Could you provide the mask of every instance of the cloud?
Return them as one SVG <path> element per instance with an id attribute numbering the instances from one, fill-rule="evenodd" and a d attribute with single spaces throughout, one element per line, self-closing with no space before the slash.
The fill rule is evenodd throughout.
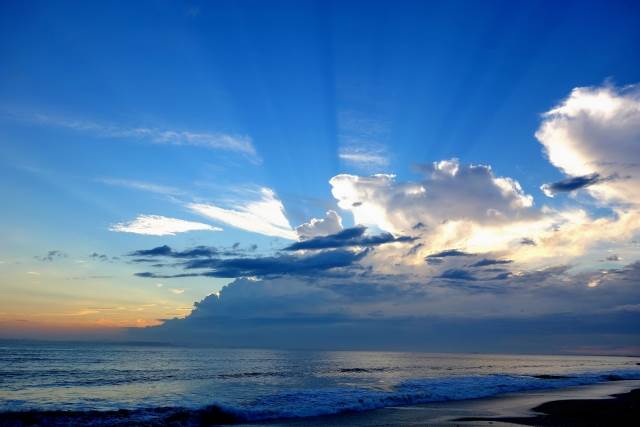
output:
<path id="1" fill-rule="evenodd" d="M 592 196 L 601 201 L 637 205 L 640 201 L 640 93 L 640 87 L 636 85 L 619 88 L 609 85 L 598 87 L 580 87 L 573 90 L 569 96 L 558 105 L 544 114 L 542 123 L 535 136 L 543 145 L 551 163 L 579 182 L 586 179 L 589 185 L 586 189 Z M 598 177 L 620 177 L 620 179 L 598 180 Z"/>
<path id="2" fill-rule="evenodd" d="M 180 195 L 184 193 L 182 191 L 173 187 L 155 184 L 142 181 L 130 180 L 111 178 L 103 178 L 98 180 L 98 181 L 108 185 L 117 186 L 142 191 L 165 195 Z"/>
<path id="3" fill-rule="evenodd" d="M 596 173 L 587 175 L 575 177 L 571 177 L 554 183 L 541 185 L 541 190 L 549 197 L 554 197 L 557 193 L 564 192 L 570 192 L 593 185 L 601 181 L 600 175 Z"/>
<path id="4" fill-rule="evenodd" d="M 361 260 L 367 253 L 367 249 L 357 252 L 346 250 L 334 250 L 302 255 L 278 255 L 269 257 L 223 258 L 200 258 L 186 261 L 179 265 L 186 272 L 175 274 L 161 274 L 149 272 L 136 273 L 138 277 L 157 278 L 167 278 L 201 276 L 226 278 L 279 276 L 283 275 L 296 276 L 314 275 L 321 276 L 329 276 L 333 270 L 349 267 Z M 171 249 L 167 251 L 154 249 L 146 252 L 149 257 L 152 252 L 158 252 L 157 256 L 167 256 L 166 253 L 175 253 Z M 137 251 L 132 254 L 146 253 L 144 251 Z M 205 270 L 197 272 L 192 270 Z"/>
<path id="5" fill-rule="evenodd" d="M 524 237 L 520 240 L 520 244 L 523 245 L 532 246 L 536 246 L 536 242 L 533 239 Z"/>
<path id="6" fill-rule="evenodd" d="M 484 258 L 470 265 L 470 267 L 482 267 L 496 265 L 504 265 L 509 264 L 513 262 L 512 260 L 500 259 L 490 259 Z"/>
<path id="7" fill-rule="evenodd" d="M 160 257 L 170 258 L 171 263 L 157 263 L 156 270 L 138 273 L 138 277 L 163 278 L 198 276 L 236 279 L 218 292 L 197 303 L 193 312 L 184 319 L 169 321 L 144 333 L 173 336 L 223 344 L 296 346 L 313 341 L 320 347 L 392 340 L 406 343 L 462 343 L 472 338 L 489 347 L 505 337 L 522 346 L 522 328 L 532 331 L 527 344 L 537 340 L 537 351 L 549 351 L 549 343 L 586 345 L 586 335 L 597 342 L 599 332 L 637 342 L 640 262 L 603 270 L 603 261 L 619 262 L 613 251 L 631 259 L 634 253 L 617 244 L 633 239 L 640 227 L 635 171 L 631 166 L 638 151 L 636 88 L 578 88 L 558 107 L 545 114 L 537 136 L 546 147 L 550 160 L 567 174 L 566 179 L 543 186 L 549 195 L 581 189 L 609 209 L 586 209 L 570 206 L 571 199 L 562 208 L 538 207 L 514 178 L 497 176 L 488 165 L 462 164 L 454 158 L 416 167 L 422 177 L 405 183 L 389 173 L 366 176 L 339 174 L 330 180 L 332 193 L 343 213 L 328 212 L 325 218 L 312 220 L 292 231 L 281 203 L 271 191 L 230 205 L 215 214 L 243 229 L 280 234 L 301 238 L 270 257 L 233 257 L 214 252 L 177 251 L 167 246 L 131 253 L 155 261 Z M 353 214 L 354 227 L 343 229 L 341 215 Z M 250 205 L 255 199 L 266 202 L 259 209 Z M 384 244 L 411 241 L 410 245 Z M 614 145 L 602 149 L 607 140 Z"/>
<path id="8" fill-rule="evenodd" d="M 296 227 L 296 232 L 300 239 L 307 239 L 315 237 L 328 235 L 337 233 L 343 229 L 342 220 L 339 214 L 332 210 L 326 212 L 325 218 L 319 219 L 313 218 L 308 222 Z"/>
<path id="9" fill-rule="evenodd" d="M 68 119 L 41 114 L 24 115 L 20 118 L 42 125 L 59 127 L 81 132 L 91 133 L 100 137 L 126 139 L 132 139 L 147 140 L 154 143 L 160 144 L 181 145 L 236 152 L 244 155 L 255 162 L 261 162 L 251 138 L 245 135 L 231 134 L 219 132 L 196 132 L 188 130 L 174 130 L 149 127 L 130 127 L 106 124 L 92 121 Z"/>
<path id="10" fill-rule="evenodd" d="M 379 235 L 365 235 L 366 227 L 363 226 L 351 227 L 334 234 L 325 236 L 320 236 L 294 243 L 283 249 L 288 251 L 303 250 L 313 250 L 348 247 L 367 247 L 380 245 L 390 243 L 403 243 L 415 241 L 414 237 L 404 236 L 395 237 L 389 233 L 383 233 Z"/>
<path id="11" fill-rule="evenodd" d="M 197 213 L 208 218 L 251 232 L 292 240 L 297 240 L 296 232 L 292 228 L 286 216 L 284 206 L 273 190 L 262 186 L 257 192 L 251 191 L 248 195 L 251 199 L 232 203 L 231 208 L 223 208 L 216 205 L 204 203 L 191 203 L 187 207 Z"/>
<path id="12" fill-rule="evenodd" d="M 440 225 L 445 221 L 470 220 L 480 224 L 494 224 L 511 220 L 529 218 L 536 215 L 536 211 L 532 209 L 533 201 L 532 197 L 524 193 L 517 182 L 509 178 L 496 177 L 490 167 L 481 165 L 460 165 L 456 159 L 421 166 L 420 170 L 424 175 L 424 180 L 417 182 L 398 183 L 393 175 L 379 174 L 367 177 L 343 174 L 331 178 L 332 194 L 337 199 L 339 207 L 353 213 L 355 224 L 373 225 L 383 230 L 396 234 L 401 234 L 420 224 L 427 229 Z"/>
<path id="13" fill-rule="evenodd" d="M 140 215 L 133 221 L 119 223 L 112 225 L 109 229 L 110 231 L 159 236 L 171 235 L 191 231 L 222 231 L 221 228 L 202 223 L 183 220 L 156 215 Z"/>
<path id="14" fill-rule="evenodd" d="M 368 168 L 384 167 L 388 165 L 388 158 L 382 150 L 374 150 L 369 147 L 348 147 L 341 149 L 338 155 L 341 160 L 354 164 L 361 167 Z"/>
<path id="15" fill-rule="evenodd" d="M 461 257 L 474 256 L 472 254 L 462 251 L 455 249 L 450 249 L 431 254 L 425 257 L 425 259 L 429 265 L 439 265 L 444 263 L 444 258 L 453 257 Z"/>
<path id="16" fill-rule="evenodd" d="M 177 288 L 173 288 L 169 289 L 169 291 L 177 295 L 182 294 L 185 292 L 185 289 Z"/>
<path id="17" fill-rule="evenodd" d="M 455 280 L 470 281 L 474 281 L 478 279 L 470 272 L 466 270 L 460 269 L 450 269 L 443 271 L 440 276 L 435 276 L 438 278 Z"/>
<path id="18" fill-rule="evenodd" d="M 463 270 L 450 270 L 427 281 L 391 276 L 359 277 L 341 277 L 325 280 L 310 276 L 287 276 L 259 279 L 239 278 L 195 304 L 194 309 L 186 318 L 166 321 L 164 325 L 134 332 L 148 339 L 170 339 L 183 342 L 244 346 L 261 345 L 289 348 L 356 348 L 370 346 L 414 349 L 423 348 L 424 343 L 438 342 L 434 349 L 450 348 L 457 343 L 467 343 L 457 349 L 468 350 L 481 348 L 496 350 L 497 341 L 508 340 L 507 348 L 543 351 L 555 350 L 571 343 L 597 342 L 603 338 L 598 334 L 612 334 L 623 340 L 635 339 L 638 319 L 636 308 L 640 302 L 635 286 L 640 275 L 640 264 L 632 264 L 622 268 L 604 272 L 571 274 L 567 267 L 558 267 L 495 279 L 483 279 Z M 523 330 L 530 331 L 530 339 L 522 341 Z M 588 287 L 593 280 L 599 280 L 598 287 Z"/>
<path id="19" fill-rule="evenodd" d="M 384 121 L 367 116 L 355 111 L 343 111 L 338 116 L 338 138 L 340 146 L 338 157 L 343 161 L 349 165 L 364 169 L 378 169 L 386 167 L 389 162 L 389 156 L 385 146 L 381 141 L 387 139 L 389 132 L 388 125 Z"/>
<path id="20" fill-rule="evenodd" d="M 135 257 L 161 257 L 184 258 L 214 257 L 219 255 L 219 252 L 217 248 L 204 246 L 197 246 L 193 248 L 182 251 L 176 251 L 167 245 L 157 247 L 147 250 L 139 250 L 129 253 L 128 256 Z"/>
<path id="21" fill-rule="evenodd" d="M 89 254 L 89 258 L 90 258 L 95 261 L 106 262 L 112 262 L 116 261 L 120 259 L 120 257 L 109 257 L 109 255 L 105 254 L 101 254 L 97 252 L 93 252 Z M 79 260 L 75 262 L 85 262 Z"/>
<path id="22" fill-rule="evenodd" d="M 35 256 L 34 258 L 40 261 L 45 262 L 52 262 L 55 260 L 64 259 L 62 258 L 66 258 L 69 256 L 67 254 L 59 250 L 50 250 L 52 251 L 48 251 L 46 255 L 42 256 Z"/>
<path id="23" fill-rule="evenodd" d="M 447 250 L 432 254 L 427 257 L 428 258 L 436 258 L 451 257 L 469 256 L 473 255 L 466 252 L 455 249 L 450 249 L 448 250 Z"/>

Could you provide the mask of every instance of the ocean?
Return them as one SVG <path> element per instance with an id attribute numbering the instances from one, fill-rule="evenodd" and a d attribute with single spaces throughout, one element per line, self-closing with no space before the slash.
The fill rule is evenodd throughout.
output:
<path id="1" fill-rule="evenodd" d="M 401 352 L 299 351 L 197 348 L 156 345 L 133 345 L 61 343 L 0 343 L 0 415 L 18 411 L 114 411 L 124 409 L 147 416 L 154 411 L 178 409 L 183 413 L 214 407 L 238 420 L 259 420 L 306 417 L 413 404 L 477 398 L 512 392 L 551 389 L 623 379 L 640 379 L 639 359 L 630 357 L 462 354 L 442 354 Z"/>

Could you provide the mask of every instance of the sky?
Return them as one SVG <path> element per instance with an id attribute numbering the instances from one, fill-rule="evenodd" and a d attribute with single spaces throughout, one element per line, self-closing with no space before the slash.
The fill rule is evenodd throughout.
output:
<path id="1" fill-rule="evenodd" d="M 225 346 L 339 349 L 393 349 L 640 354 L 640 55 L 640 5 L 627 1 L 448 1 L 444 2 L 274 1 L 188 1 L 91 2 L 4 1 L 0 6 L 0 193 L 0 338 L 147 340 Z"/>

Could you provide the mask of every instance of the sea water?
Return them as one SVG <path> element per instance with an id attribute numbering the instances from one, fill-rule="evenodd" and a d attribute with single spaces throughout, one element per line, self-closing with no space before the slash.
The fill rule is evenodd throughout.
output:
<path id="1" fill-rule="evenodd" d="M 549 389 L 621 379 L 640 379 L 640 367 L 636 357 L 522 355 L 444 354 L 400 352 L 300 351 L 198 348 L 157 345 L 133 345 L 58 343 L 0 343 L 0 412 L 35 410 L 107 411 L 121 409 L 150 410 L 169 407 L 194 409 L 215 405 L 248 420 L 312 416 L 411 404 L 475 398 L 520 391 Z"/>

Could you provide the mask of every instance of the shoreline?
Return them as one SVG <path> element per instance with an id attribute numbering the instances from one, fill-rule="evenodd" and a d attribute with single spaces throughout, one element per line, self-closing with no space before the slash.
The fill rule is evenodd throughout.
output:
<path id="1" fill-rule="evenodd" d="M 212 425 L 304 427 L 345 426 L 381 427 L 386 426 L 501 426 L 534 425 L 550 426 L 607 425 L 627 425 L 640 418 L 640 380 L 615 380 L 607 382 L 556 389 L 507 393 L 490 397 L 453 401 L 389 407 L 360 412 L 353 412 L 304 418 L 279 419 L 247 422 L 216 406 L 211 406 L 195 410 L 168 407 L 145 410 L 85 411 L 32 411 L 0 413 L 0 427 L 17 427 L 41 425 L 56 426 L 78 426 L 90 424 L 96 426 L 189 426 Z"/>
<path id="2" fill-rule="evenodd" d="M 491 418 L 475 417 L 461 418 L 454 421 L 467 422 L 497 422 L 531 426 L 570 426 L 631 425 L 638 422 L 640 418 L 640 389 L 635 389 L 627 393 L 613 394 L 610 399 L 580 399 L 549 401 L 531 409 L 537 414 L 526 417 L 503 417 Z"/>
<path id="3" fill-rule="evenodd" d="M 591 402 L 595 400 L 611 402 L 617 399 L 612 395 L 622 395 L 633 394 L 635 401 L 640 401 L 640 380 L 623 380 L 587 385 L 575 386 L 559 389 L 509 393 L 483 398 L 383 408 L 363 412 L 338 414 L 300 419 L 276 420 L 239 424 L 243 426 L 298 427 L 351 426 L 373 427 L 408 426 L 452 427 L 457 426 L 511 426 L 534 425 L 561 425 L 566 426 L 581 425 L 579 417 L 575 417 L 575 422 L 565 418 L 560 424 L 556 423 L 540 424 L 536 417 L 543 414 L 534 412 L 534 409 L 553 402 L 553 406 L 564 407 L 564 402 L 578 401 Z M 590 425 L 615 425 L 610 422 Z"/>

